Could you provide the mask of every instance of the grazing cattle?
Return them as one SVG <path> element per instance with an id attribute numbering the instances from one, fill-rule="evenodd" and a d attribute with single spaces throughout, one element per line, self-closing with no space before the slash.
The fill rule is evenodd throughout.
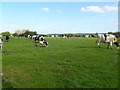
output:
<path id="1" fill-rule="evenodd" d="M 66 34 L 62 37 L 65 38 L 70 38 L 72 36 L 68 34 Z"/>
<path id="2" fill-rule="evenodd" d="M 2 49 L 2 45 L 3 41 L 2 37 L 0 35 L 0 49 Z"/>
<path id="3" fill-rule="evenodd" d="M 43 46 L 47 47 L 48 46 L 48 42 L 45 40 L 43 36 L 36 36 L 34 40 L 36 40 L 34 42 L 37 47 L 37 43 L 39 43 Z"/>
<path id="4" fill-rule="evenodd" d="M 37 35 L 33 35 L 32 38 L 34 41 L 35 37 L 37 37 Z"/>
<path id="5" fill-rule="evenodd" d="M 28 39 L 32 39 L 32 36 L 30 35 L 27 36 Z"/>
<path id="6" fill-rule="evenodd" d="M 9 36 L 7 34 L 6 36 L 6 40 L 8 43 L 9 39 Z"/>
<path id="7" fill-rule="evenodd" d="M 100 49 L 100 43 L 108 43 L 108 44 L 107 48 L 111 47 L 112 50 L 112 44 L 115 44 L 118 50 L 119 48 L 119 42 L 118 44 L 117 39 L 114 35 L 110 34 L 97 34 L 97 40 L 98 38 L 97 43 Z"/>

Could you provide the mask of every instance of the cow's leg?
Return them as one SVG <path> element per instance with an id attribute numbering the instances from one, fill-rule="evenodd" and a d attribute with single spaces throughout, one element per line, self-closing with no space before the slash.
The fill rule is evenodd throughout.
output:
<path id="1" fill-rule="evenodd" d="M 1 45 L 1 50 L 2 48 L 2 43 Z"/>
<path id="2" fill-rule="evenodd" d="M 99 48 L 100 48 L 100 44 L 101 43 L 97 42 Z"/>
<path id="3" fill-rule="evenodd" d="M 8 39 L 5 40 L 8 42 Z"/>
<path id="4" fill-rule="evenodd" d="M 35 41 L 35 46 L 37 46 L 36 42 Z"/>
<path id="5" fill-rule="evenodd" d="M 108 48 L 109 50 L 110 43 L 108 42 L 107 50 Z"/>
<path id="6" fill-rule="evenodd" d="M 110 47 L 112 50 L 112 42 L 110 42 Z"/>
<path id="7" fill-rule="evenodd" d="M 0 49 L 2 49 L 2 44 L 0 44 Z"/>
<path id="8" fill-rule="evenodd" d="M 109 46 L 112 50 L 112 42 L 108 42 L 107 50 L 108 48 L 109 50 Z"/>

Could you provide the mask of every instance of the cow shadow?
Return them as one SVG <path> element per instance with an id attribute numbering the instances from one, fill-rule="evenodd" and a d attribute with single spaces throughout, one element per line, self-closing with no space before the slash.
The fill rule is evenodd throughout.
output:
<path id="1" fill-rule="evenodd" d="M 81 49 L 79 48 L 84 49 L 91 49 L 89 48 L 93 49 L 91 48 L 96 49 L 115 49 L 113 48 L 101 47 L 100 48 L 97 46 L 90 47 L 86 46 L 77 46 L 73 48 L 76 48 L 74 49 L 78 48 Z"/>
<path id="2" fill-rule="evenodd" d="M 33 45 L 36 47 L 47 47 L 44 45 Z"/>
<path id="3" fill-rule="evenodd" d="M 77 46 L 73 48 L 97 48 L 99 47 L 94 47 L 96 46 L 92 47 L 82 46 Z"/>

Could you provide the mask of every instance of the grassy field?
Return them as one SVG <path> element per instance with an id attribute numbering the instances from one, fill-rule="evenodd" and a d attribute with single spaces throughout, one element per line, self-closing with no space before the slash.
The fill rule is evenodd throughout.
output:
<path id="1" fill-rule="evenodd" d="M 3 78 L 3 88 L 117 88 L 118 86 L 118 55 L 120 55 L 117 50 L 115 46 L 113 46 L 113 49 L 106 49 L 107 45 L 108 44 L 101 44 L 101 48 L 97 48 L 96 42 L 95 38 L 80 38 L 75 37 L 77 38 L 46 38 L 46 39 L 49 43 L 49 47 L 35 47 L 33 42 L 30 40 L 23 38 L 10 38 L 10 42 L 4 42 L 4 47 L 2 53 L 2 57 L 3 57 L 2 61 L 3 73 L 4 73 Z"/>

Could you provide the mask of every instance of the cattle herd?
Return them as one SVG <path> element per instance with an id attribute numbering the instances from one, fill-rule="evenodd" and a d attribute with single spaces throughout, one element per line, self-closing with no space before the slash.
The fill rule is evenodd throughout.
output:
<path id="1" fill-rule="evenodd" d="M 108 43 L 108 44 L 107 48 L 111 48 L 112 50 L 112 45 L 115 44 L 117 48 L 118 49 L 119 49 L 119 45 L 120 45 L 117 41 L 117 40 L 116 36 L 115 36 L 111 34 L 97 34 L 97 44 L 100 49 L 100 43 Z M 37 46 L 39 44 L 42 46 L 47 47 L 48 45 L 48 43 L 44 37 L 40 35 L 32 35 L 34 36 L 29 35 L 25 38 L 33 39 L 34 41 L 35 46 Z M 1 34 L 0 36 L 0 49 L 2 49 L 3 45 L 2 46 L 3 43 L 3 39 Z M 10 41 L 9 40 L 9 36 L 6 35 L 6 42 Z"/>

